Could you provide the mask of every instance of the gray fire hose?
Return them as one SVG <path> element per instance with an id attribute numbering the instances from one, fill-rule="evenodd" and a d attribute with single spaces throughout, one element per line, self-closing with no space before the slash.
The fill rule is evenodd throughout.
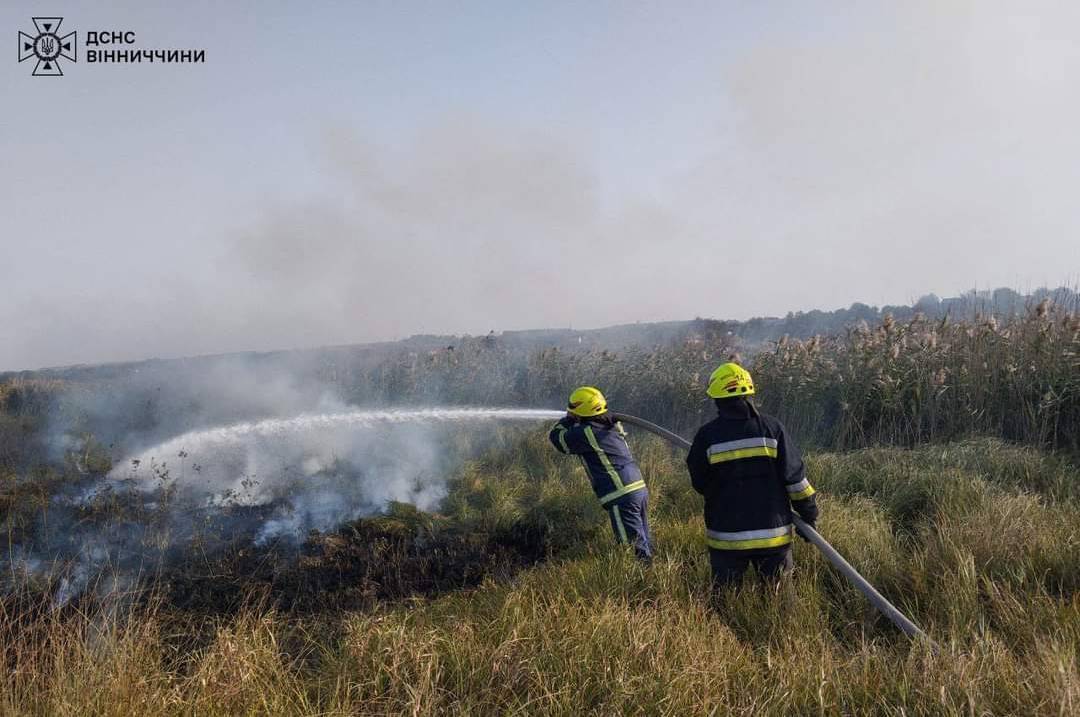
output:
<path id="1" fill-rule="evenodd" d="M 796 515 L 792 517 L 798 532 L 822 552 L 828 561 L 837 569 L 882 613 L 887 617 L 908 636 L 925 640 L 936 650 L 936 646 L 924 632 L 883 596 L 813 528 Z M 637 417 L 611 411 L 611 417 L 622 422 L 639 427 L 655 434 L 675 445 L 688 450 L 692 444 L 684 438 L 657 425 Z"/>

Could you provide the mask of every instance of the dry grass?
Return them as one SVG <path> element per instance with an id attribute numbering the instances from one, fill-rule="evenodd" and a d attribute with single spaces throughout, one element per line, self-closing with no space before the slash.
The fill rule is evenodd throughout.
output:
<path id="1" fill-rule="evenodd" d="M 733 357 L 747 362 L 755 375 L 761 402 L 768 411 L 780 416 L 803 440 L 827 448 L 842 449 L 880 445 L 909 445 L 983 435 L 1080 452 L 1080 318 L 1073 307 L 1059 307 L 1046 300 L 1024 314 L 1005 319 L 987 318 L 974 321 L 928 320 L 919 316 L 900 324 L 888 316 L 876 327 L 860 325 L 839 336 L 796 340 L 783 339 L 771 348 L 740 359 L 738 338 L 715 332 L 678 344 L 628 349 L 617 352 L 571 352 L 548 348 L 523 356 L 487 339 L 464 339 L 451 351 L 408 353 L 336 378 L 343 393 L 361 401 L 481 403 L 559 407 L 573 385 L 598 385 L 619 410 L 645 417 L 681 432 L 688 432 L 713 413 L 702 388 L 714 366 Z"/>
<path id="2" fill-rule="evenodd" d="M 372 609 L 292 613 L 258 602 L 218 616 L 178 610 L 165 603 L 108 598 L 85 603 L 79 611 L 9 609 L 0 619 L 0 649 L 8 669 L 0 689 L 0 709 L 9 714 L 856 714 L 1076 714 L 1080 706 L 1080 594 L 1080 503 L 1052 487 L 1079 478 L 1070 464 L 1037 452 L 989 441 L 915 450 L 885 449 L 811 457 L 811 472 L 824 497 L 821 530 L 848 558 L 946 647 L 938 656 L 907 642 L 805 544 L 797 545 L 798 574 L 778 593 L 751 586 L 708 607 L 708 566 L 700 541 L 700 519 L 677 455 L 651 440 L 637 446 L 654 488 L 658 561 L 647 571 L 606 541 L 598 510 L 571 466 L 549 459 L 539 436 L 462 468 L 444 519 L 484 527 L 528 521 L 532 502 L 545 500 L 547 521 L 575 536 L 560 557 L 515 575 L 493 576 L 476 588 L 386 604 Z"/>
<path id="3" fill-rule="evenodd" d="M 1033 445 L 1057 447 L 1074 452 L 1080 450 L 1080 317 L 1043 302 L 1023 316 L 1000 322 L 992 318 L 973 323 L 931 322 L 918 317 L 902 325 L 887 319 L 877 328 L 859 327 L 838 338 L 780 342 L 774 350 L 758 356 L 753 367 L 758 383 L 767 389 L 763 397 L 765 407 L 781 416 L 797 433 L 828 447 L 846 448 L 888 444 L 911 445 L 974 435 L 988 435 Z"/>
<path id="4" fill-rule="evenodd" d="M 1080 319 L 1045 304 L 1007 323 L 891 322 L 828 340 L 786 341 L 753 360 L 761 402 L 784 419 L 801 440 L 830 448 L 809 458 L 810 478 L 822 493 L 821 531 L 852 563 L 945 647 L 938 655 L 909 643 L 807 546 L 798 544 L 796 577 L 775 594 L 752 586 L 709 606 L 698 497 L 689 489 L 680 456 L 655 440 L 635 439 L 635 450 L 649 482 L 659 559 L 648 571 L 610 543 L 604 518 L 573 461 L 559 460 L 540 434 L 518 442 L 501 437 L 490 452 L 460 468 L 438 516 L 403 509 L 314 538 L 301 555 L 243 549 L 216 557 L 192 551 L 135 594 L 100 589 L 57 610 L 48 579 L 25 580 L 0 600 L 0 711 L 4 714 L 555 714 L 703 714 L 1080 715 L 1080 477 L 1074 463 L 1080 444 Z M 602 386 L 617 407 L 687 432 L 713 412 L 700 393 L 705 375 L 732 350 L 725 337 L 621 354 L 538 351 L 524 363 L 489 340 L 464 341 L 452 352 L 408 356 L 343 375 L 342 393 L 360 402 L 390 395 L 405 401 L 560 405 L 569 386 L 587 382 Z M 63 465 L 38 463 L 29 447 L 57 386 L 20 384 L 0 388 L 0 500 L 10 552 L 30 540 L 49 514 L 53 487 L 107 470 L 107 456 L 89 436 Z"/>

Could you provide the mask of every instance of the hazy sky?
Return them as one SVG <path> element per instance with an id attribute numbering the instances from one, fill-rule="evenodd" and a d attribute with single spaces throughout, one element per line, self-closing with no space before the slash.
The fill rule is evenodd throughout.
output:
<path id="1" fill-rule="evenodd" d="M 976 287 L 1073 284 L 1080 275 L 1080 3 L 971 1 L 613 3 L 499 2 L 65 1 L 5 0 L 0 10 L 0 34 L 13 43 L 35 14 L 63 15 L 65 31 L 79 30 L 79 61 L 61 78 L 30 77 L 30 63 L 0 62 L 0 369 L 393 339 L 421 332 L 466 332 L 688 318 L 744 318 L 803 309 L 906 302 L 930 291 L 945 295 Z M 205 48 L 204 65 L 90 65 L 85 62 L 86 30 L 134 30 L 141 48 Z"/>

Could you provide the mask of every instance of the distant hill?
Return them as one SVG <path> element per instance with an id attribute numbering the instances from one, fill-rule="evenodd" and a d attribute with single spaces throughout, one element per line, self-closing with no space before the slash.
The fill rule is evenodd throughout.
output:
<path id="1" fill-rule="evenodd" d="M 786 336 L 801 338 L 839 333 L 862 322 L 876 324 L 888 313 L 900 322 L 921 313 L 929 318 L 971 319 L 980 316 L 1006 316 L 1024 312 L 1046 298 L 1072 311 L 1080 310 L 1080 293 L 1063 287 L 1055 289 L 1040 289 L 1025 295 L 1008 288 L 969 292 L 956 297 L 940 298 L 930 293 L 910 305 L 890 305 L 879 307 L 856 303 L 845 309 L 791 312 L 784 317 L 761 317 L 740 321 L 696 317 L 692 320 L 626 324 L 596 329 L 544 329 L 492 332 L 485 337 L 446 335 L 415 335 L 399 341 L 265 352 L 246 352 L 173 359 L 159 359 L 96 365 L 80 365 L 0 373 L 0 382 L 16 378 L 46 378 L 80 382 L 96 382 L 151 375 L 174 377 L 242 362 L 250 366 L 305 375 L 322 374 L 341 366 L 355 367 L 372 366 L 398 355 L 413 355 L 450 350 L 461 341 L 486 341 L 510 353 L 528 354 L 541 349 L 555 348 L 565 351 L 618 351 L 634 347 L 653 347 L 689 342 L 708 342 L 724 336 L 744 354 L 752 354 L 764 345 Z"/>
<path id="2" fill-rule="evenodd" d="M 956 320 L 974 319 L 980 316 L 994 316 L 1000 318 L 1023 313 L 1046 298 L 1070 311 L 1080 310 L 1080 294 L 1068 288 L 1061 287 L 1056 289 L 1039 289 L 1029 294 L 1022 294 L 1008 288 L 980 291 L 972 290 L 960 296 L 942 299 L 933 294 L 927 294 L 911 305 L 887 305 L 879 308 L 860 303 L 852 304 L 849 308 L 826 312 L 817 310 L 789 313 L 778 325 L 765 318 L 761 331 L 749 330 L 757 320 L 750 320 L 739 334 L 748 340 L 774 340 L 785 334 L 799 338 L 833 334 L 862 321 L 872 325 L 888 314 L 898 321 L 906 321 L 919 312 L 929 318 L 940 319 L 947 316 Z"/>

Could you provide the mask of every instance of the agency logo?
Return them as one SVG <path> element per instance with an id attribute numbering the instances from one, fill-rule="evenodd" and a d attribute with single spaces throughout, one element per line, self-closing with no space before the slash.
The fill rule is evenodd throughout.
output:
<path id="1" fill-rule="evenodd" d="M 35 57 L 37 61 L 32 76 L 63 76 L 60 64 L 60 58 L 75 62 L 77 53 L 77 33 L 73 31 L 61 36 L 59 32 L 63 18 L 55 17 L 34 17 L 32 20 L 37 32 L 36 37 L 20 31 L 18 35 L 19 46 L 18 59 L 20 63 Z"/>

